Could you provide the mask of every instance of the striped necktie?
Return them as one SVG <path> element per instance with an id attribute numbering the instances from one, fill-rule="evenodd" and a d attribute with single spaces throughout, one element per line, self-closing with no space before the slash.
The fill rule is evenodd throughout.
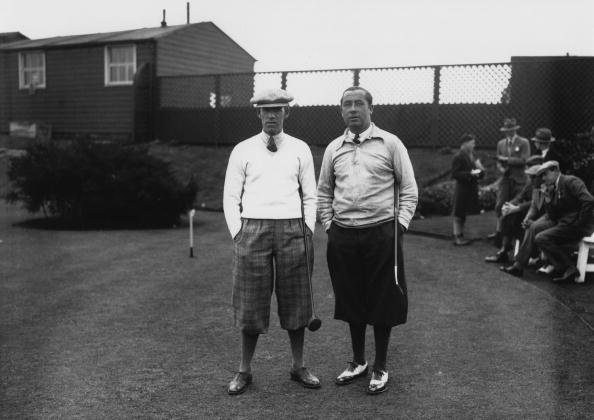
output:
<path id="1" fill-rule="evenodd" d="M 270 136 L 267 145 L 267 149 L 272 152 L 276 152 L 278 150 L 273 136 Z"/>
<path id="2" fill-rule="evenodd" d="M 355 144 L 359 144 L 362 142 L 359 139 L 359 134 L 356 134 L 353 140 L 353 141 Z"/>

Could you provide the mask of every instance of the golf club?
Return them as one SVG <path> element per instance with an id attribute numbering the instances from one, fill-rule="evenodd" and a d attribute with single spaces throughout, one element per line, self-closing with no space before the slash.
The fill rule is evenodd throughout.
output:
<path id="1" fill-rule="evenodd" d="M 395 183 L 395 191 L 394 202 L 395 200 L 394 209 L 394 234 L 395 232 L 394 239 L 394 255 L 395 259 L 394 268 L 394 273 L 395 283 L 402 294 L 403 292 L 402 287 L 400 286 L 398 278 L 398 220 L 399 198 L 399 188 Z"/>
<path id="2" fill-rule="evenodd" d="M 320 328 L 322 323 L 315 313 L 313 292 L 311 276 L 310 256 L 310 252 L 307 238 L 305 221 L 303 218 L 303 233 L 305 249 L 307 270 L 308 285 L 309 287 L 311 303 L 312 314 L 312 318 L 308 321 L 307 328 L 311 331 L 315 331 Z"/>
<path id="3" fill-rule="evenodd" d="M 312 267 L 310 265 L 310 251 L 307 238 L 305 218 L 304 211 L 303 199 L 303 195 L 301 185 L 299 187 L 299 193 L 301 200 L 302 230 L 305 248 L 306 264 L 308 283 L 310 294 L 312 317 L 308 322 L 307 327 L 310 331 L 316 331 L 321 327 L 322 321 L 317 317 L 315 313 L 313 292 L 311 275 L 312 271 Z"/>

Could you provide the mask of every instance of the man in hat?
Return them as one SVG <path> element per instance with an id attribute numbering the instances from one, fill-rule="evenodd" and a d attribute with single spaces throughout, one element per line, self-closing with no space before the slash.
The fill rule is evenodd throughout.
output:
<path id="1" fill-rule="evenodd" d="M 241 331 L 241 360 L 238 371 L 228 386 L 228 394 L 241 394 L 252 381 L 251 363 L 259 335 L 268 331 L 271 294 L 275 289 L 281 328 L 288 330 L 293 361 L 289 377 L 308 388 L 320 388 L 320 381 L 303 365 L 304 328 L 312 316 L 312 302 L 307 269 L 312 266 L 313 253 L 309 254 L 310 264 L 306 262 L 305 240 L 309 241 L 309 249 L 313 251 L 312 240 L 316 215 L 316 187 L 312 153 L 306 143 L 285 133 L 282 128 L 289 113 L 289 104 L 294 98 L 285 90 L 273 89 L 257 93 L 250 101 L 257 109 L 257 114 L 262 124 L 262 132 L 236 145 L 230 156 L 225 178 L 223 204 L 225 217 L 234 245 L 232 298 L 235 324 Z"/>
<path id="2" fill-rule="evenodd" d="M 580 178 L 570 175 L 562 175 L 557 161 L 548 161 L 543 164 L 538 172 L 548 189 L 548 193 L 545 202 L 545 208 L 550 219 L 555 222 L 554 226 L 542 231 L 536 235 L 535 240 L 537 245 L 543 252 L 555 269 L 556 275 L 552 281 L 570 281 L 579 276 L 579 272 L 573 262 L 567 249 L 569 246 L 576 245 L 583 237 L 591 235 L 594 231 L 594 198 Z"/>
<path id="3" fill-rule="evenodd" d="M 561 172 L 565 172 L 565 158 L 558 153 L 553 146 L 555 139 L 552 135 L 551 129 L 546 128 L 540 128 L 535 131 L 535 136 L 531 139 L 534 144 L 536 149 L 538 150 L 538 154 L 543 157 L 543 162 L 554 160 L 558 162 Z"/>
<path id="4" fill-rule="evenodd" d="M 387 390 L 388 374 L 386 363 L 388 347 L 392 327 L 406 322 L 408 305 L 403 263 L 403 235 L 415 212 L 418 192 L 412 165 L 407 150 L 400 139 L 374 125 L 371 121 L 373 109 L 372 94 L 362 87 L 354 86 L 345 90 L 340 101 L 341 113 L 347 127 L 344 133 L 330 143 L 325 150 L 318 183 L 318 213 L 320 221 L 328 234 L 327 261 L 335 297 L 334 317 L 349 324 L 353 355 L 353 359 L 335 381 L 336 385 L 346 385 L 367 374 L 368 366 L 365 356 L 365 337 L 367 324 L 373 325 L 375 344 L 375 359 L 367 393 L 377 394 Z"/>
<path id="5" fill-rule="evenodd" d="M 530 144 L 528 140 L 518 135 L 517 131 L 520 127 L 514 118 L 506 118 L 500 130 L 506 136 L 498 142 L 496 150 L 498 163 L 497 165 L 502 175 L 499 180 L 495 209 L 497 220 L 496 231 L 488 236 L 489 239 L 495 239 L 496 242 L 500 242 L 501 236 L 501 230 L 502 206 L 520 192 L 524 186 L 529 182 L 524 172 L 525 168 L 525 164 L 530 155 Z"/>
<path id="6" fill-rule="evenodd" d="M 513 264 L 506 266 L 501 266 L 500 270 L 518 277 L 522 277 L 524 268 L 529 265 L 531 259 L 536 259 L 539 253 L 535 240 L 536 235 L 542 231 L 553 226 L 554 222 L 550 220 L 545 210 L 545 188 L 539 175 L 540 165 L 535 165 L 527 169 L 534 187 L 532 189 L 532 197 L 529 208 L 521 223 L 524 232 L 518 252 L 514 257 Z"/>
<path id="7" fill-rule="evenodd" d="M 541 156 L 536 155 L 530 157 L 527 161 L 527 168 L 524 173 L 530 178 L 530 182 L 511 200 L 503 204 L 502 209 L 502 219 L 501 226 L 502 244 L 500 250 L 493 256 L 489 256 L 485 258 L 485 262 L 506 263 L 509 261 L 509 254 L 512 249 L 512 244 L 513 240 L 522 238 L 524 235 L 522 224 L 530 208 L 534 205 L 533 214 L 529 215 L 529 219 L 533 219 L 541 215 L 544 211 L 542 204 L 538 206 L 538 202 L 533 204 L 535 191 L 539 189 L 541 181 L 536 173 L 543 161 Z"/>

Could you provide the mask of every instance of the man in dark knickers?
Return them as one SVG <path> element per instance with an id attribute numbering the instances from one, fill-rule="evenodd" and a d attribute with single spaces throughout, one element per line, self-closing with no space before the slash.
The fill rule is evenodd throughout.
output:
<path id="1" fill-rule="evenodd" d="M 328 234 L 327 255 L 328 265 L 335 296 L 335 318 L 349 323 L 354 361 L 335 380 L 337 385 L 343 385 L 367 374 L 368 366 L 365 357 L 365 333 L 367 324 L 373 325 L 375 341 L 375 359 L 371 378 L 367 390 L 368 394 L 377 394 L 386 390 L 388 375 L 386 364 L 388 345 L 392 327 L 406 322 L 408 306 L 406 285 L 402 258 L 403 236 L 414 214 L 418 197 L 418 192 L 412 165 L 406 148 L 396 136 L 380 129 L 371 122 L 373 107 L 371 93 L 360 87 L 351 87 L 344 92 L 340 102 L 342 115 L 347 127 L 344 133 L 329 144 L 325 151 L 318 184 L 318 213 L 320 221 Z M 397 256 L 397 278 L 395 278 L 395 247 Z M 394 239 L 397 232 L 397 246 Z"/>

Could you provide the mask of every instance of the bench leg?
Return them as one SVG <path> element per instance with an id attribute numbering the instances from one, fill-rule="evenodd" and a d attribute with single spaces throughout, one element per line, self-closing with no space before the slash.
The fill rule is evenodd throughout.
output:
<path id="1" fill-rule="evenodd" d="M 575 280 L 576 283 L 583 283 L 585 280 L 585 278 L 587 267 L 589 248 L 582 240 L 579 246 L 577 262 L 577 268 L 580 274 Z"/>

